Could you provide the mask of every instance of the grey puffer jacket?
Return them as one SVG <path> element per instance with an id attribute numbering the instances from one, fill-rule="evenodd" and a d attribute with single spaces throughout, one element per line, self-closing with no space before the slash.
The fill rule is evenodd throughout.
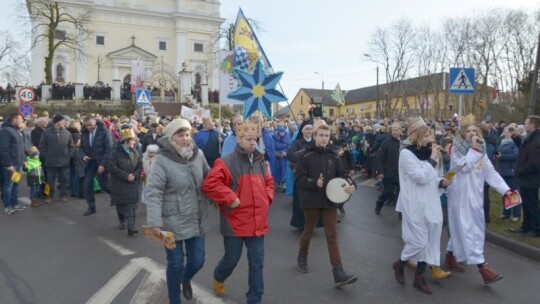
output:
<path id="1" fill-rule="evenodd" d="M 192 158 L 188 160 L 181 157 L 170 143 L 168 137 L 162 137 L 158 142 L 160 153 L 155 159 L 152 170 L 147 179 L 148 192 L 146 201 L 147 207 L 147 226 L 152 227 L 159 227 L 164 230 L 173 232 L 176 241 L 202 236 L 209 230 L 208 213 L 209 200 L 201 193 L 202 182 L 210 169 L 201 150 L 193 143 L 194 151 Z"/>

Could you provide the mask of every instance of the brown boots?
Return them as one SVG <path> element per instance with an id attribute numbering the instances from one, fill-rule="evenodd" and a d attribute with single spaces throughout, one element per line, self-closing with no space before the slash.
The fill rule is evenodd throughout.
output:
<path id="1" fill-rule="evenodd" d="M 485 284 L 488 284 L 493 283 L 503 278 L 503 276 L 489 269 L 488 265 L 487 263 L 480 267 L 479 266 L 479 271 L 483 279 Z"/>
<path id="2" fill-rule="evenodd" d="M 395 272 L 395 277 L 398 283 L 402 285 L 406 284 L 405 283 L 404 268 L 404 264 L 402 264 L 400 260 L 397 260 L 392 266 Z"/>
<path id="3" fill-rule="evenodd" d="M 424 278 L 422 274 L 415 273 L 415 276 L 413 286 L 423 292 L 427 294 L 432 294 L 432 290 L 426 283 Z"/>
<path id="4" fill-rule="evenodd" d="M 446 253 L 446 256 L 444 266 L 452 270 L 459 272 L 465 272 L 465 268 L 459 263 L 457 261 L 455 257 L 450 253 Z"/>
<path id="5" fill-rule="evenodd" d="M 31 207 L 38 207 L 42 204 L 38 201 L 40 200 L 36 198 L 37 199 L 32 199 L 31 202 Z"/>

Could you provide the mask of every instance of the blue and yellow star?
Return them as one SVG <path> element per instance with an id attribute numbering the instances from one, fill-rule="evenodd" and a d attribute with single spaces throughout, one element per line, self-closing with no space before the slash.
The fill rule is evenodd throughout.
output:
<path id="1" fill-rule="evenodd" d="M 252 73 L 249 73 L 241 69 L 235 68 L 235 74 L 240 83 L 238 88 L 234 91 L 228 94 L 229 98 L 246 102 L 245 103 L 244 110 L 244 119 L 246 119 L 253 114 L 256 110 L 260 110 L 264 115 L 270 119 L 272 118 L 271 109 L 271 103 L 288 100 L 282 93 L 275 89 L 282 76 L 282 72 L 271 74 L 266 74 L 260 60 L 258 60 Z"/>

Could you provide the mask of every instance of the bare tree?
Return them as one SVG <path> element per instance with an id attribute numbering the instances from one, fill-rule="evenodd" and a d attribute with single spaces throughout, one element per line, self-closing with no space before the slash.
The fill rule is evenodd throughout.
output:
<path id="1" fill-rule="evenodd" d="M 393 117 L 396 111 L 397 106 L 404 93 L 403 80 L 407 78 L 409 72 L 413 66 L 413 46 L 415 34 L 415 29 L 410 21 L 403 19 L 394 23 L 389 29 L 381 28 L 377 28 L 371 38 L 370 45 L 370 58 L 384 67 L 386 79 L 386 88 L 384 104 L 382 111 L 384 117 Z"/>
<path id="2" fill-rule="evenodd" d="M 0 78 L 8 82 L 20 84 L 25 84 L 29 82 L 30 74 L 30 60 L 27 53 L 24 53 L 21 49 L 20 43 L 13 38 L 14 37 L 7 32 L 0 32 Z"/>
<path id="3" fill-rule="evenodd" d="M 41 42 L 45 42 L 46 50 L 44 59 L 45 63 L 45 83 L 50 85 L 53 81 L 52 76 L 52 68 L 54 56 L 56 51 L 61 48 L 65 48 L 73 51 L 75 56 L 82 58 L 85 53 L 85 42 L 90 32 L 89 26 L 90 24 L 91 11 L 87 8 L 82 8 L 78 11 L 71 11 L 64 7 L 56 1 L 42 0 L 26 0 L 26 4 L 31 24 L 32 44 L 32 48 L 37 47 Z"/>

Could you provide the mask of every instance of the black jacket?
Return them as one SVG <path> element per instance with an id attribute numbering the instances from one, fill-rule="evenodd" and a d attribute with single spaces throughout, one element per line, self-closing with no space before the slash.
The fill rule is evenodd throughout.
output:
<path id="1" fill-rule="evenodd" d="M 32 145 L 38 147 L 43 133 L 44 133 L 44 129 L 40 127 L 36 126 L 31 132 L 31 137 Z"/>
<path id="2" fill-rule="evenodd" d="M 25 159 L 24 143 L 25 139 L 23 135 L 18 128 L 14 127 L 7 121 L 2 124 L 2 128 L 0 130 L 0 156 L 1 166 L 5 168 L 7 167 L 14 166 L 22 165 L 24 163 Z"/>
<path id="3" fill-rule="evenodd" d="M 41 138 L 39 146 L 40 155 L 42 156 L 45 161 L 43 165 L 46 167 L 64 167 L 69 165 L 69 162 L 74 152 L 74 147 L 71 133 L 65 128 L 57 129 L 53 126 L 45 130 Z"/>
<path id="4" fill-rule="evenodd" d="M 125 151 L 122 144 L 118 143 L 113 148 L 109 158 L 109 163 L 108 167 L 110 174 L 111 205 L 132 204 L 136 204 L 139 199 L 139 189 L 141 180 L 142 162 L 142 158 L 137 149 L 133 149 L 129 154 Z M 134 182 L 127 181 L 129 174 L 134 174 L 135 178 Z"/>
<path id="5" fill-rule="evenodd" d="M 538 129 L 529 134 L 522 143 L 519 149 L 519 153 L 515 171 L 516 181 L 519 186 L 527 188 L 536 188 L 540 187 L 540 129 Z"/>
<path id="6" fill-rule="evenodd" d="M 142 152 L 145 153 L 148 146 L 153 144 L 157 146 L 157 142 L 163 135 L 159 133 L 156 135 L 156 139 L 154 141 L 153 134 L 150 130 L 150 132 L 144 136 L 142 140 L 141 139 Z"/>
<path id="7" fill-rule="evenodd" d="M 301 133 L 299 133 L 297 138 L 292 145 L 287 154 L 287 158 L 291 164 L 296 164 L 298 161 L 299 157 L 305 153 L 308 148 L 313 147 L 314 147 L 314 139 L 313 139 L 309 142 L 307 142 L 304 138 Z"/>
<path id="8" fill-rule="evenodd" d="M 399 182 L 399 171 L 398 167 L 400 150 L 400 140 L 390 136 L 382 143 L 376 157 L 376 167 L 377 173 L 384 175 L 384 180 L 389 181 L 395 182 Z"/>
<path id="9" fill-rule="evenodd" d="M 337 206 L 328 200 L 325 189 L 328 182 L 335 177 L 340 177 L 344 178 L 348 177 L 346 172 L 343 168 L 341 160 L 332 150 L 325 148 L 310 146 L 307 150 L 299 159 L 295 174 L 295 182 L 298 186 L 298 195 L 300 202 L 300 208 L 329 208 Z M 322 188 L 317 188 L 317 181 L 320 176 L 322 172 L 324 184 Z"/>
<path id="10" fill-rule="evenodd" d="M 98 120 L 96 122 L 96 132 L 93 145 L 91 147 L 89 141 L 90 139 L 88 130 L 84 129 L 81 134 L 81 144 L 78 152 L 81 159 L 85 156 L 87 156 L 96 161 L 98 165 L 104 166 L 106 169 L 108 164 L 108 160 L 113 142 L 112 136 L 110 132 L 102 121 Z"/>

